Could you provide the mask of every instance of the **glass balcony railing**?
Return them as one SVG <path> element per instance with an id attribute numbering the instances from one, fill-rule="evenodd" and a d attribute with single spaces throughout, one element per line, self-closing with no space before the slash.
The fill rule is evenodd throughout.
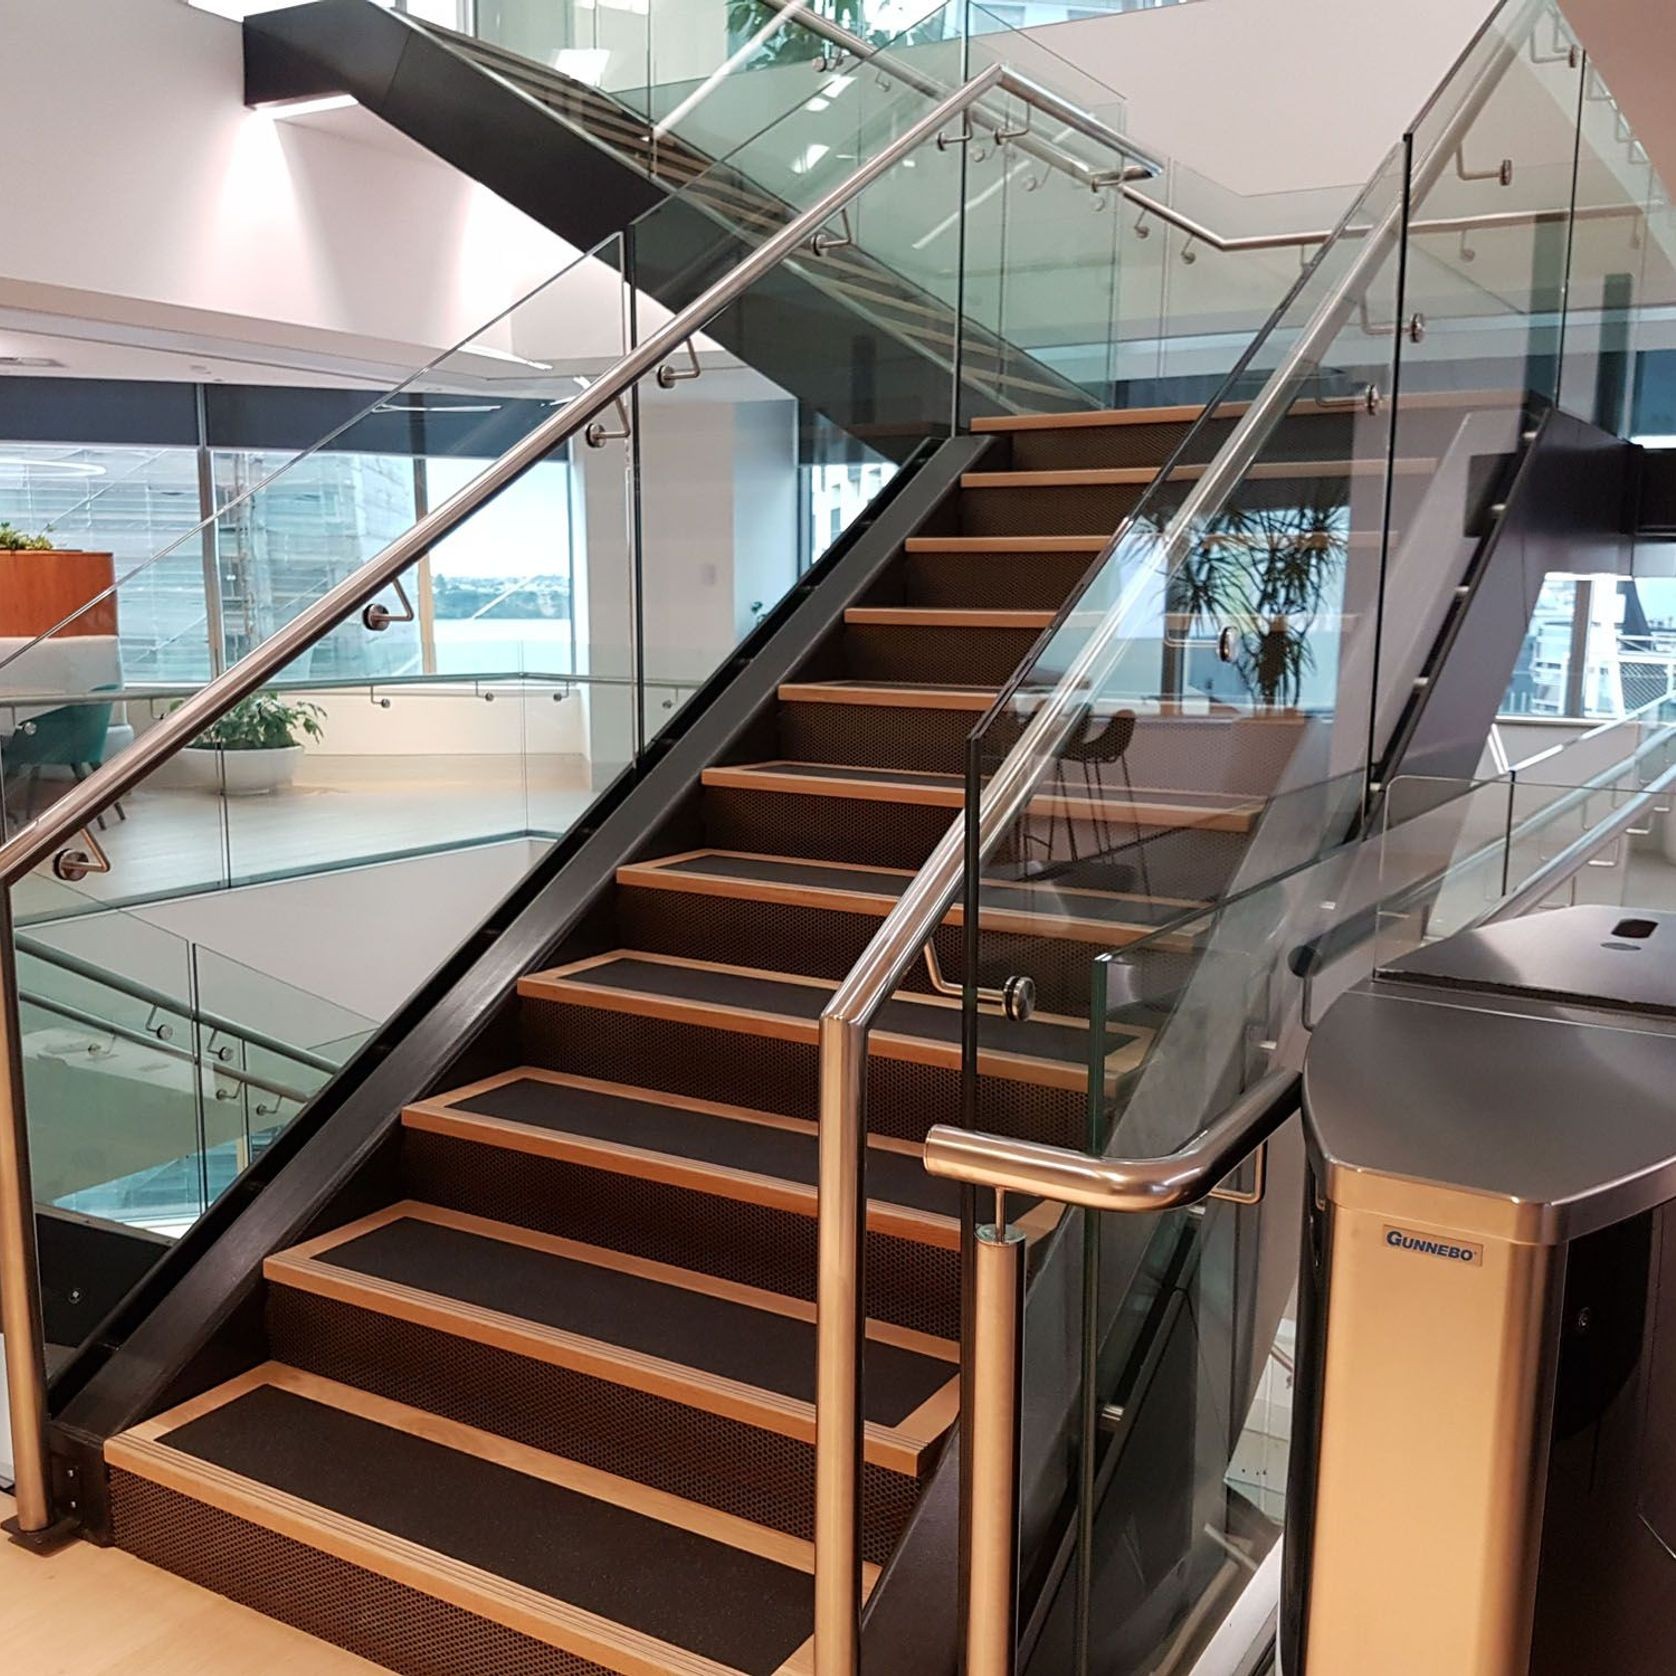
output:
<path id="1" fill-rule="evenodd" d="M 964 855 L 944 843 L 828 1011 L 832 1050 L 822 1126 L 850 1120 L 844 1060 L 901 978 L 919 986 L 923 940 L 943 971 L 964 971 L 965 1127 L 932 1133 L 958 1179 L 996 1189 L 996 1226 L 975 1231 L 980 1290 L 1011 1213 L 1029 1252 L 1018 1392 L 1017 1550 L 1030 1591 L 1022 1624 L 974 1612 L 970 1654 L 1036 1671 L 1135 1672 L 1192 1666 L 1256 1576 L 1278 1597 L 1296 1219 L 1283 1193 L 1251 1162 L 1207 1200 L 1156 1215 L 1121 1212 L 1024 1207 L 1053 1169 L 1029 1142 L 1060 1149 L 1068 1199 L 1093 1205 L 1098 1161 L 1167 1160 L 1291 1066 L 1322 998 L 1373 965 L 1399 917 L 1426 936 L 1512 897 L 1616 891 L 1658 837 L 1640 826 L 1599 847 L 1613 810 L 1645 812 L 1674 759 L 1663 693 L 1614 738 L 1585 736 L 1482 785 L 1500 694 L 1479 694 L 1428 733 L 1426 699 L 1478 594 L 1496 532 L 1531 490 L 1520 469 L 1568 412 L 1621 437 L 1633 354 L 1657 343 L 1672 285 L 1671 256 L 1651 233 L 1666 200 L 1560 17 L 1534 0 L 1508 0 L 1347 211 L 1314 240 L 1303 269 L 1160 474 L 1103 503 L 1118 533 L 968 741 Z M 974 1566 L 995 1564 L 1001 1525 L 984 1523 L 1005 1428 L 974 1437 L 968 1490 Z M 1025 1077 L 1016 1066 L 1026 1017 L 1076 1063 Z M 1401 768 L 1410 754 L 1461 768 L 1428 784 Z M 940 905 L 961 880 L 959 924 L 942 922 Z M 1005 1319 L 1002 1280 L 978 1318 Z M 1099 311 L 1087 301 L 1074 311 L 1083 337 Z"/>
<path id="2" fill-rule="evenodd" d="M 18 928 L 17 945 L 22 1053 L 38 1203 L 107 1223 L 173 1237 L 192 1225 L 347 1060 L 372 1031 L 376 1021 L 345 1003 L 252 967 L 133 913 L 114 912 L 60 884 L 53 917 Z"/>
<path id="3" fill-rule="evenodd" d="M 137 755 L 252 644 L 311 624 L 298 653 L 187 746 L 155 763 L 9 892 L 27 1021 L 28 1115 L 52 1208 L 186 1238 L 292 1128 L 341 1057 L 383 1030 L 524 873 L 537 848 L 566 841 L 645 772 L 734 662 L 782 623 L 812 567 L 836 558 L 887 497 L 957 431 L 962 355 L 873 360 L 874 380 L 856 381 L 848 314 L 829 299 L 815 228 L 834 236 L 910 204 L 925 227 L 970 213 L 966 147 L 935 142 L 1001 86 L 996 71 L 940 100 L 904 82 L 881 88 L 863 162 L 839 149 L 810 173 L 810 200 L 844 209 L 795 226 L 723 227 L 679 193 L 570 266 L 460 348 L 358 409 L 311 449 L 208 459 L 217 510 L 0 665 L 10 832 L 50 829 L 88 768 Z M 399 876 L 352 869 L 498 846 L 513 859 L 466 903 L 455 889 L 426 896 L 427 939 L 382 989 L 352 988 L 354 1018 L 289 1019 L 306 1002 L 286 950 L 311 927 L 348 925 L 388 881 L 408 916 Z M 130 600 L 180 554 L 217 584 L 180 640 L 196 639 L 204 661 L 184 678 L 147 660 L 128 670 L 120 628 Z M 156 953 L 131 971 L 125 952 L 181 896 L 201 907 L 237 887 L 240 918 L 272 912 L 265 936 L 231 948 L 195 931 L 159 933 Z M 800 403 L 718 345 L 792 340 L 827 383 Z M 364 609 L 343 606 L 343 578 L 396 543 L 404 566 Z M 542 618 L 532 584 L 507 618 L 503 577 L 544 576 L 543 541 L 564 566 Z M 847 474 L 817 527 L 805 498 L 811 463 Z M 147 1122 L 116 1134 L 115 1112 L 138 1089 L 150 1090 Z M 355 950 L 345 947 L 307 969 L 355 975 Z M 684 289 L 697 300 L 672 338 L 666 302 Z M 610 323 L 608 337 L 577 346 L 572 333 L 579 318 Z M 87 666 L 88 646 L 103 638 L 115 670 Z M 75 971 L 44 950 L 74 950 Z"/>
<path id="4" fill-rule="evenodd" d="M 1343 190 L 1251 197 L 1223 189 L 1173 162 L 1142 183 L 1121 179 L 1109 149 L 1012 95 L 988 100 L 976 110 L 966 156 L 972 213 L 923 225 L 905 182 L 854 218 L 824 280 L 851 304 L 900 329 L 962 341 L 973 413 L 1050 398 L 1111 403 L 1126 389 L 1161 382 L 1208 394 L 1326 237 L 1349 196 Z M 709 212 L 726 223 L 786 215 L 808 201 L 810 170 L 833 150 L 833 112 L 857 137 L 844 151 L 859 156 L 879 108 L 903 81 L 933 93 L 996 61 L 1068 97 L 1112 134 L 1128 126 L 1123 97 L 1059 54 L 1028 12 L 961 1 L 875 9 L 739 0 L 721 34 L 714 18 L 686 5 L 609 19 L 590 9 L 577 39 L 577 14 L 478 9 L 468 31 L 488 68 L 543 100 L 556 115 L 674 188 L 692 187 Z M 1004 371 L 1020 380 L 1009 401 Z"/>

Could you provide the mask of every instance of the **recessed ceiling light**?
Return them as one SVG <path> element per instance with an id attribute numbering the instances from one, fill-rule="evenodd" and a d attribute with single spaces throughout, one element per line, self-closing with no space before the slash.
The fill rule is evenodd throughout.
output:
<path id="1" fill-rule="evenodd" d="M 61 368 L 67 364 L 62 361 L 49 356 L 0 355 L 0 367 L 9 367 L 30 369 Z"/>

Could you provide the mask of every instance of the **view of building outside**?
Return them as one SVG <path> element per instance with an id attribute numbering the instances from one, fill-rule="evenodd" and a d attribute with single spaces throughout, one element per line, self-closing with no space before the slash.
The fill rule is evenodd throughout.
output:
<path id="1" fill-rule="evenodd" d="M 293 675 L 313 681 L 355 680 L 416 674 L 571 673 L 586 667 L 587 626 L 575 569 L 584 559 L 579 498 L 570 463 L 560 458 L 538 466 L 436 547 L 408 584 L 416 616 L 372 635 L 353 620 L 324 637 Z M 121 682 L 127 686 L 197 682 L 212 674 L 212 612 L 206 594 L 206 538 L 201 530 L 197 450 L 178 447 L 77 446 L 34 442 L 0 444 L 0 520 L 68 547 L 113 553 L 117 583 Z M 214 449 L 210 456 L 219 513 L 214 539 L 225 662 L 242 656 L 410 527 L 418 515 L 464 486 L 487 462 L 472 458 L 322 450 L 302 459 L 282 449 Z M 802 567 L 819 557 L 883 487 L 897 468 L 879 456 L 803 464 Z"/>
<path id="2" fill-rule="evenodd" d="M 120 589 L 124 665 L 152 679 L 205 679 L 210 669 L 205 631 L 203 553 L 194 531 L 200 519 L 196 451 L 185 447 L 97 447 L 0 442 L 0 518 L 27 534 L 47 536 L 57 547 L 113 553 L 117 579 L 147 565 L 144 584 Z"/>

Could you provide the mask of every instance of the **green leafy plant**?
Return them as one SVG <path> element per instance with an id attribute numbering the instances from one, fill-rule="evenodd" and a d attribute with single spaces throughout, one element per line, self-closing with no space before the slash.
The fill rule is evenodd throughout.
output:
<path id="1" fill-rule="evenodd" d="M 1328 489 L 1296 504 L 1230 506 L 1217 516 L 1169 580 L 1169 609 L 1180 626 L 1231 633 L 1232 664 L 1259 702 L 1270 709 L 1296 703 L 1315 660 L 1310 631 L 1329 600 L 1348 557 L 1347 508 L 1341 493 Z"/>
<path id="2" fill-rule="evenodd" d="M 0 522 L 0 551 L 48 551 L 54 549 L 54 543 L 45 535 L 30 535 L 18 530 L 8 522 Z"/>
<path id="3" fill-rule="evenodd" d="M 321 719 L 326 712 L 318 705 L 304 701 L 289 702 L 272 693 L 256 693 L 240 701 L 192 741 L 191 749 L 242 751 L 284 749 L 301 745 L 304 737 L 315 740 L 323 738 Z"/>
<path id="4" fill-rule="evenodd" d="M 748 67 L 829 59 L 833 49 L 821 36 L 789 19 L 776 26 L 777 10 L 757 0 L 727 0 L 727 14 L 730 50 L 734 51 L 755 38 L 761 41 Z M 917 44 L 920 40 L 941 38 L 943 20 L 938 13 L 908 28 L 882 26 L 869 22 L 868 12 L 884 10 L 868 0 L 816 0 L 810 8 L 876 48 L 893 41 L 901 45 Z"/>

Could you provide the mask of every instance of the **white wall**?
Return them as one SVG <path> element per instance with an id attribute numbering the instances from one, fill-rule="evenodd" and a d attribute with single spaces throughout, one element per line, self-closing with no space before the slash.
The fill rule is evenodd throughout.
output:
<path id="1" fill-rule="evenodd" d="M 1202 0 L 1198 3 L 1049 26 L 1032 33 L 1040 43 L 1125 97 L 1131 136 L 1237 193 L 1262 194 L 1365 182 L 1423 104 L 1489 10 L 1489 0 Z"/>
<path id="2" fill-rule="evenodd" d="M 1625 110 L 1665 182 L 1676 181 L 1676 102 L 1670 95 L 1676 80 L 1676 35 L 1666 0 L 1564 0 L 1563 10 L 1595 64 Z"/>
<path id="3" fill-rule="evenodd" d="M 641 580 L 647 681 L 702 681 L 753 625 L 752 602 L 776 603 L 794 578 L 797 548 L 796 444 L 794 406 L 790 399 L 720 399 L 709 376 L 664 393 L 649 382 L 642 390 L 640 409 L 643 568 Z M 580 621 L 588 625 L 578 664 L 596 674 L 625 675 L 631 671 L 632 582 L 627 533 L 624 449 L 613 444 L 600 450 L 575 449 L 582 493 L 585 561 L 575 565 Z M 599 689 L 588 694 L 590 753 L 595 763 L 625 760 L 632 717 L 621 694 Z M 650 726 L 659 725 L 667 692 L 648 695 Z"/>
<path id="4" fill-rule="evenodd" d="M 373 1020 L 384 1020 L 457 947 L 535 862 L 545 845 L 533 840 L 520 840 L 227 891 L 218 891 L 110 914 L 90 914 L 30 928 L 30 936 L 169 992 L 183 993 L 186 940 L 275 981 L 281 988 L 210 964 L 204 969 L 202 1005 L 289 1040 L 305 1043 L 330 1040 L 342 1029 L 338 1007 Z"/>
<path id="5" fill-rule="evenodd" d="M 56 292 L 81 293 L 57 308 L 96 306 L 101 295 L 221 315 L 234 336 L 249 319 L 438 349 L 459 340 L 571 258 L 571 248 L 510 207 L 404 141 L 372 145 L 244 109 L 240 25 L 172 0 L 0 0 L 0 42 L 4 42 L 6 131 L 0 177 L 0 305 L 53 306 Z"/>

